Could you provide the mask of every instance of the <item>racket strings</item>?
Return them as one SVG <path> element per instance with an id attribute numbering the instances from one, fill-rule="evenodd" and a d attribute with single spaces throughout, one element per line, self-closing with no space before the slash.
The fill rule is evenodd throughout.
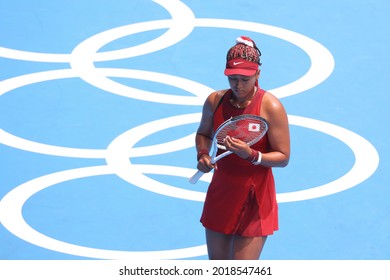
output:
<path id="1" fill-rule="evenodd" d="M 216 136 L 217 143 L 218 147 L 222 149 L 226 149 L 224 145 L 225 137 L 229 136 L 233 138 L 239 139 L 250 145 L 255 142 L 264 135 L 267 129 L 267 125 L 262 121 L 258 119 L 242 119 L 234 121 L 227 124 L 222 128 L 218 132 Z"/>

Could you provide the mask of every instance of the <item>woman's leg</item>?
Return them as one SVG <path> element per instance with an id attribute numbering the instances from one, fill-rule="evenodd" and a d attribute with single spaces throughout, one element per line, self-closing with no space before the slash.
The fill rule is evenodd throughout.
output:
<path id="1" fill-rule="evenodd" d="M 252 237 L 234 236 L 232 252 L 233 256 L 232 255 L 233 259 L 238 260 L 258 260 L 260 257 L 263 248 L 267 238 L 267 236 L 257 237 Z"/>
<path id="2" fill-rule="evenodd" d="M 206 229 L 206 239 L 208 251 L 209 259 L 212 260 L 227 260 L 232 259 L 233 240 L 234 236 L 232 235 L 228 235 L 212 231 L 208 229 Z"/>

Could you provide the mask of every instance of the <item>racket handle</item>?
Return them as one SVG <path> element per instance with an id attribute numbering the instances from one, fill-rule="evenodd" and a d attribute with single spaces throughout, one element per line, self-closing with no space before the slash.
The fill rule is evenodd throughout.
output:
<path id="1" fill-rule="evenodd" d="M 198 180 L 202 177 L 204 173 L 198 170 L 193 176 L 189 178 L 189 182 L 192 184 L 196 184 Z"/>

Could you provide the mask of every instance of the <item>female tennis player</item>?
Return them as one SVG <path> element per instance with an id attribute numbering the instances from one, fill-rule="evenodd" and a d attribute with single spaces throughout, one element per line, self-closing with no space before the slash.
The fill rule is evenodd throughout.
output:
<path id="1" fill-rule="evenodd" d="M 253 40 L 248 37 L 242 36 L 237 39 L 235 45 L 228 50 L 224 74 L 228 77 L 230 88 L 211 93 L 204 103 L 201 121 L 195 137 L 198 163 L 197 167 L 200 171 L 206 173 L 214 169 L 213 177 L 208 189 L 201 218 L 201 222 L 205 228 L 209 259 L 231 259 L 235 260 L 244 259 L 259 259 L 264 245 L 268 235 L 272 235 L 278 228 L 278 209 L 272 167 L 284 167 L 288 164 L 290 155 L 290 141 L 288 121 L 286 112 L 280 101 L 270 93 L 261 89 L 258 84 L 260 73 L 260 59 L 261 53 Z M 258 142 L 251 146 L 240 140 L 233 137 L 225 137 L 225 148 L 233 153 L 212 164 L 210 154 L 214 132 L 221 124 L 230 118 L 244 114 L 258 115 L 265 119 L 268 125 L 268 130 L 265 136 Z"/>

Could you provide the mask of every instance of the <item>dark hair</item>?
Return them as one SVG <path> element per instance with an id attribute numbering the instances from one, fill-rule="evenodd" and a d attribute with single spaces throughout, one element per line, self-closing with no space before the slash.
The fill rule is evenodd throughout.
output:
<path id="1" fill-rule="evenodd" d="M 237 38 L 237 44 L 230 48 L 227 54 L 226 59 L 228 61 L 232 59 L 236 59 L 239 58 L 247 60 L 251 62 L 254 62 L 260 65 L 261 65 L 260 59 L 261 53 L 259 49 L 257 47 L 254 41 L 248 37 L 240 36 L 242 37 Z M 253 44 L 253 47 L 246 43 L 243 42 L 248 41 Z"/>

